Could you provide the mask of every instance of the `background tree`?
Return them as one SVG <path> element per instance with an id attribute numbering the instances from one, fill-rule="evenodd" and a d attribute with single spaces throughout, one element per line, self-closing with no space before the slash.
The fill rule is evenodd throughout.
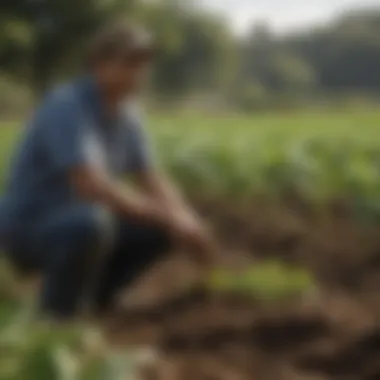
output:
<path id="1" fill-rule="evenodd" d="M 7 43 L 3 44 L 1 65 L 10 72 L 25 76 L 37 93 L 43 92 L 51 81 L 60 73 L 70 68 L 69 62 L 73 61 L 71 54 L 77 50 L 92 31 L 111 16 L 111 11 L 114 5 L 112 1 L 86 0 L 6 0 L 1 6 L 1 14 L 9 20 L 4 32 Z M 16 31 L 17 37 L 21 36 L 17 40 L 13 37 Z"/>
<path id="2" fill-rule="evenodd" d="M 200 10 L 193 3 L 179 0 L 20 0 L 2 0 L 0 7 L 0 71 L 11 74 L 15 80 L 32 87 L 37 95 L 42 93 L 49 84 L 79 70 L 84 45 L 94 30 L 111 19 L 120 18 L 140 20 L 150 28 L 156 38 L 159 51 L 151 82 L 150 90 L 156 95 L 178 99 L 187 99 L 189 95 L 204 93 L 231 100 L 253 98 L 267 99 L 282 92 L 289 94 L 340 92 L 362 92 L 376 95 L 380 89 L 380 11 L 354 11 L 343 15 L 325 26 L 286 35 L 276 35 L 266 22 L 255 23 L 246 37 L 239 38 L 233 35 L 226 22 L 220 16 Z"/>

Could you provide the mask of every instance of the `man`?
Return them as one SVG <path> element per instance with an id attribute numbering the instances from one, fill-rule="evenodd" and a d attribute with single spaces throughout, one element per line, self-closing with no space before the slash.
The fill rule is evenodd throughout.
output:
<path id="1" fill-rule="evenodd" d="M 10 259 L 19 266 L 41 270 L 43 274 L 41 305 L 43 312 L 56 318 L 69 318 L 76 315 L 85 298 L 90 296 L 98 312 L 107 311 L 112 306 L 115 296 L 122 286 L 127 285 L 175 242 L 183 243 L 194 250 L 207 253 L 210 238 L 199 219 L 153 162 L 133 102 L 153 58 L 153 47 L 149 36 L 143 31 L 129 25 L 115 25 L 99 33 L 91 47 L 85 75 L 71 83 L 52 91 L 37 110 L 26 132 L 15 160 L 5 200 L 0 211 L 3 237 Z M 129 173 L 136 186 L 128 186 L 120 180 Z"/>

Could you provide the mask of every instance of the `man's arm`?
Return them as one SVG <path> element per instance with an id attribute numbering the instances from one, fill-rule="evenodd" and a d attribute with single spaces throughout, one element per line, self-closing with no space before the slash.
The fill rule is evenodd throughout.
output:
<path id="1" fill-rule="evenodd" d="M 170 224 L 170 213 L 154 199 L 135 191 L 131 188 L 117 181 L 112 180 L 101 170 L 89 165 L 79 165 L 70 169 L 69 173 L 70 183 L 76 193 L 83 199 L 100 202 L 116 213 L 124 217 L 131 217 L 142 221 L 155 223 L 166 226 Z"/>
<path id="2" fill-rule="evenodd" d="M 165 174 L 155 169 L 150 169 L 136 174 L 135 178 L 137 183 L 144 193 L 155 199 L 166 208 L 179 211 L 177 212 L 185 213 L 192 217 L 197 217 L 195 212 L 184 199 L 179 190 Z"/>
<path id="3" fill-rule="evenodd" d="M 155 200 L 166 209 L 175 215 L 177 220 L 183 220 L 193 232 L 193 241 L 195 250 L 196 258 L 200 264 L 206 268 L 215 264 L 215 255 L 218 254 L 219 248 L 217 243 L 209 229 L 197 214 L 193 208 L 185 201 L 176 187 L 168 178 L 165 174 L 153 169 L 138 173 L 135 177 L 138 185 L 148 196 Z"/>
<path id="4" fill-rule="evenodd" d="M 126 113 L 126 122 L 129 123 L 129 155 L 130 161 L 127 169 L 135 174 L 134 178 L 140 188 L 145 194 L 154 199 L 169 210 L 195 218 L 195 214 L 187 204 L 178 190 L 163 172 L 159 168 L 155 160 L 154 149 L 147 134 L 144 129 L 140 114 L 137 108 L 132 108 L 131 113 Z"/>
<path id="5" fill-rule="evenodd" d="M 187 205 L 183 201 L 174 188 L 156 175 L 140 174 L 140 185 L 146 192 L 138 192 L 129 187 L 111 179 L 102 171 L 90 166 L 83 165 L 70 168 L 69 172 L 70 182 L 74 190 L 81 197 L 87 200 L 98 201 L 123 217 L 131 217 L 143 222 L 154 223 L 166 229 L 181 242 L 185 243 L 194 253 L 198 262 L 205 269 L 211 266 L 215 263 L 214 255 L 216 251 L 216 246 L 208 232 L 200 221 Z"/>
<path id="6" fill-rule="evenodd" d="M 152 148 L 148 137 L 145 133 L 140 119 L 137 117 L 131 119 L 129 141 L 134 143 L 129 145 L 131 162 L 130 168 L 134 174 L 135 181 L 144 194 L 149 198 L 154 200 L 169 213 L 177 224 L 183 226 L 186 231 L 186 238 L 187 242 L 194 247 L 197 252 L 203 251 L 202 260 L 206 258 L 211 251 L 216 251 L 216 245 L 211 235 L 206 227 L 196 213 L 184 199 L 176 187 L 159 168 L 154 159 L 154 154 L 152 154 Z M 183 235 L 178 237 L 182 239 Z"/>

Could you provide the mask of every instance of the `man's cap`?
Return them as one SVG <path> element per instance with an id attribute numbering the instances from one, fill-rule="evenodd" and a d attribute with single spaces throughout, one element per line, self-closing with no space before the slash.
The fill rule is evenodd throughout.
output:
<path id="1" fill-rule="evenodd" d="M 151 59 L 155 54 L 155 45 L 151 34 L 144 28 L 138 24 L 125 22 L 119 22 L 104 27 L 95 35 L 92 42 L 89 50 L 88 59 L 89 62 L 93 62 L 115 58 L 122 57 L 126 59 L 131 58 Z"/>

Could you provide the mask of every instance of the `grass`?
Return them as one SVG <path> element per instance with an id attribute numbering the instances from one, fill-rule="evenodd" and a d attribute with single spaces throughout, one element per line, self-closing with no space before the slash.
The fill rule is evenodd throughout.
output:
<path id="1" fill-rule="evenodd" d="M 19 134 L 20 129 L 18 123 L 0 123 L 0 189 L 3 189 L 5 184 L 9 166 L 11 161 L 12 153 L 17 141 Z"/>

